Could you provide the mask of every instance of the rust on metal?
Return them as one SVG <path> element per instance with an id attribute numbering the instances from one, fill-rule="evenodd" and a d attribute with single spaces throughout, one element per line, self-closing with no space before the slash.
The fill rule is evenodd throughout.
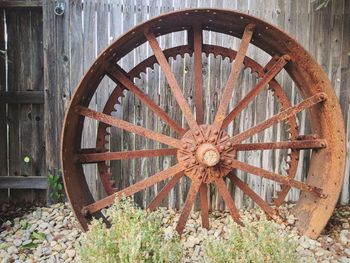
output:
<path id="1" fill-rule="evenodd" d="M 143 150 L 130 151 L 112 152 L 90 153 L 86 153 L 78 155 L 77 157 L 79 162 L 84 163 L 95 163 L 103 161 L 112 160 L 118 160 L 134 158 L 152 157 L 161 156 L 172 155 L 176 155 L 177 149 L 173 148 L 163 148 L 165 149 Z"/>
<path id="2" fill-rule="evenodd" d="M 173 12 L 143 23 L 114 42 L 100 55 L 77 87 L 66 115 L 62 135 L 61 157 L 66 191 L 79 223 L 86 230 L 92 214 L 108 222 L 100 210 L 112 204 L 115 198 L 132 195 L 165 180 L 170 179 L 148 205 L 148 209 L 155 210 L 184 175 L 191 180 L 191 185 L 176 228 L 179 233 L 183 231 L 196 197 L 199 192 L 203 228 L 209 228 L 208 184 L 215 185 L 235 222 L 241 224 L 239 212 L 225 182 L 227 177 L 248 196 L 271 218 L 279 222 L 284 220 L 275 209 L 282 204 L 291 187 L 303 191 L 294 211 L 300 231 L 314 239 L 322 231 L 338 198 L 345 165 L 345 133 L 339 105 L 327 76 L 304 49 L 293 39 L 273 26 L 257 18 L 238 12 L 205 8 Z M 176 154 L 177 164 L 122 189 L 114 189 L 111 177 L 110 161 L 138 158 L 144 158 Z M 202 53 L 229 59 L 232 63 L 228 79 L 222 88 L 222 95 L 213 123 L 206 123 L 204 119 L 205 114 L 202 63 Z M 175 99 L 189 128 L 182 127 L 132 81 L 140 77 L 141 73 L 147 74 L 147 68 L 153 68 L 155 63 L 160 66 Z M 120 104 L 125 90 L 133 94 L 169 127 L 177 133 L 177 137 L 165 135 L 112 116 L 116 104 Z M 239 115 L 267 87 L 280 105 L 280 112 L 273 116 L 238 134 L 229 135 L 227 128 Z M 238 151 L 256 151 L 288 149 L 287 164 L 289 168 L 285 176 L 239 161 L 237 155 Z M 168 145 L 172 148 L 114 152 L 109 149 L 107 138 L 113 136 L 107 132 L 110 126 Z M 194 55 L 194 111 L 193 113 L 171 69 L 168 59 L 187 54 Z M 234 173 L 237 169 L 278 183 L 282 187 L 272 205 L 266 202 Z M 227 113 L 229 104 L 240 73 L 249 67 L 260 79 L 235 106 L 232 111 Z M 85 178 L 83 165 L 87 163 L 97 163 L 99 176 L 108 196 L 100 200 L 93 199 Z M 109 76 L 116 84 L 101 113 L 88 108 L 89 103 L 96 91 L 103 76 Z M 127 72 L 116 63 L 142 43 L 148 43 L 155 53 Z M 278 123 L 284 123 L 289 138 L 285 141 L 249 143 L 244 141 Z M 233 36 L 242 40 L 237 51 L 221 46 L 203 44 L 203 29 Z M 303 97 L 303 101 L 293 106 L 282 87 L 275 78 L 282 69 L 288 73 Z M 155 37 L 182 30 L 188 32 L 188 44 L 162 50 Z M 82 149 L 81 144 L 85 117 L 98 121 L 96 147 Z M 302 182 L 295 179 L 300 151 L 313 149 L 306 181 Z M 250 44 L 263 50 L 272 57 L 264 67 L 245 55 Z M 299 135 L 296 115 L 303 110 L 309 111 L 311 134 Z"/>

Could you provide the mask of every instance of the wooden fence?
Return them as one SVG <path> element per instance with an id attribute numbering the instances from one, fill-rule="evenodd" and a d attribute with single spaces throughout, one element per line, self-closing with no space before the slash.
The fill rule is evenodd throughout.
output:
<path id="1" fill-rule="evenodd" d="M 43 29 L 42 10 L 41 6 L 33 5 L 26 8 L 20 8 L 6 4 L 6 8 L 1 8 L 0 2 L 0 30 L 1 34 L 0 41 L 1 56 L 0 61 L 0 136 L 0 200 L 5 201 L 11 196 L 11 202 L 46 202 L 46 176 L 44 126 L 44 90 L 43 67 Z"/>
<path id="2" fill-rule="evenodd" d="M 292 1 L 262 0 L 239 1 L 225 0 L 173 0 L 150 0 L 146 1 L 136 0 L 80 0 L 62 1 L 48 0 L 43 2 L 43 36 L 38 35 L 40 25 L 34 26 L 23 35 L 21 28 L 17 28 L 16 44 L 10 45 L 10 31 L 7 30 L 7 49 L 9 61 L 13 51 L 17 71 L 12 73 L 10 62 L 7 79 L 2 77 L 0 91 L 8 93 L 3 99 L 8 99 L 9 92 L 14 91 L 31 90 L 33 100 L 34 91 L 44 91 L 44 105 L 32 104 L 15 104 L 7 102 L 7 106 L 1 105 L 0 112 L 0 138 L 6 138 L 6 148 L 1 140 L 0 163 L 2 170 L 1 176 L 43 176 L 60 171 L 59 153 L 62 120 L 71 95 L 77 83 L 99 53 L 116 38 L 137 24 L 162 13 L 185 8 L 212 7 L 238 10 L 261 18 L 281 28 L 294 37 L 313 55 L 328 74 L 339 98 L 348 132 L 350 123 L 348 119 L 350 76 L 350 2 L 346 0 L 333 0 L 327 8 L 316 11 L 314 6 L 305 0 Z M 206 89 L 205 104 L 207 109 L 205 117 L 207 121 L 212 120 L 221 92 L 221 87 L 226 81 L 229 70 L 229 61 L 212 55 L 204 58 L 204 77 Z M 168 167 L 174 160 L 169 157 L 110 162 L 116 185 L 123 186 L 148 176 L 160 169 Z M 179 110 L 166 86 L 166 80 L 156 65 L 153 70 L 147 69 L 148 76 L 142 75 L 139 79 L 135 79 L 136 84 L 146 92 L 177 121 L 184 122 Z M 161 122 L 151 116 L 145 106 L 131 95 L 126 94 L 115 114 L 131 122 L 156 130 L 165 134 L 172 134 Z M 277 102 L 271 93 L 267 92 L 260 96 L 230 128 L 230 132 L 238 132 L 278 112 Z M 159 147 L 158 144 L 111 128 L 112 138 L 109 145 L 112 150 L 127 150 Z M 277 152 L 267 151 L 239 156 L 239 158 L 272 171 L 282 172 L 284 164 L 282 157 L 286 155 L 284 151 Z M 192 58 L 187 55 L 183 58 L 171 59 L 172 68 L 182 86 L 185 95 L 191 105 L 192 91 Z M 240 176 L 257 192 L 269 201 L 278 189 L 274 183 L 242 174 Z M 126 71 L 153 53 L 148 45 L 142 45 L 122 60 L 121 65 Z M 90 107 L 101 111 L 108 96 L 115 85 L 111 80 L 105 79 L 91 102 Z M 86 165 L 85 172 L 93 195 L 99 198 L 105 194 L 98 178 L 96 165 Z M 205 31 L 204 38 L 205 43 L 218 44 L 237 49 L 238 41 L 233 38 Z M 183 203 L 188 186 L 187 180 L 183 180 L 171 193 L 165 204 L 177 207 Z M 240 79 L 240 84 L 231 104 L 235 104 L 257 80 L 247 69 Z M 283 127 L 277 126 L 253 138 L 252 142 L 264 140 L 269 141 L 284 139 Z M 84 147 L 93 147 L 97 128 L 94 122 L 85 120 L 83 143 Z M 186 43 L 186 33 L 177 33 L 161 37 L 160 42 L 163 48 Z M 281 73 L 278 78 L 293 103 L 297 102 L 299 98 L 294 85 L 285 73 Z M 248 55 L 264 65 L 269 59 L 268 55 L 253 47 L 248 50 Z M 153 197 L 163 184 L 160 184 L 136 197 L 140 203 L 146 202 Z M 302 179 L 308 166 L 309 152 L 305 151 L 301 155 L 303 162 L 299 165 L 297 178 Z M 349 166 L 347 166 L 341 203 L 349 203 Z M 11 19 L 11 12 L 18 12 L 23 9 L 4 8 L 8 28 L 15 27 Z M 298 115 L 301 134 L 308 132 L 307 115 Z M 240 191 L 233 190 L 238 205 L 251 204 Z M 65 3 L 65 14 L 59 17 L 53 12 L 56 2 Z M 212 188 L 213 208 L 222 208 L 223 203 Z M 11 115 L 16 119 L 13 133 L 24 141 L 16 139 L 11 134 Z M 288 196 L 288 200 L 297 200 L 299 192 L 294 189 Z M 31 9 L 24 11 L 30 13 L 31 21 L 35 22 L 33 12 L 41 13 L 41 9 Z M 27 154 L 30 158 L 30 168 L 22 161 Z M 40 36 L 43 40 L 43 58 L 39 47 Z M 43 68 L 41 83 L 36 68 Z M 34 46 L 26 41 L 37 36 Z M 20 57 L 21 50 L 31 50 Z M 27 115 L 28 107 L 32 110 L 31 118 Z M 11 196 L 18 190 L 11 190 Z M 4 64 L 0 69 L 5 72 Z M 17 84 L 11 84 L 13 78 Z"/>

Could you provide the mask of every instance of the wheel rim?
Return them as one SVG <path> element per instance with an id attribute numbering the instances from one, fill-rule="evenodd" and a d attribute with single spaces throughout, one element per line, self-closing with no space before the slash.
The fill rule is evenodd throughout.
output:
<path id="1" fill-rule="evenodd" d="M 66 191 L 76 216 L 82 226 L 85 230 L 92 214 L 97 217 L 104 216 L 98 211 L 113 202 L 114 194 L 95 202 L 89 190 L 83 173 L 82 164 L 97 158 L 97 152 L 89 153 L 81 149 L 81 142 L 84 116 L 100 121 L 96 149 L 103 144 L 103 134 L 109 125 L 115 126 L 160 142 L 177 149 L 166 149 L 150 152 L 116 153 L 112 158 L 110 153 L 99 153 L 101 159 L 144 156 L 177 154 L 178 163 L 173 166 L 131 186 L 117 192 L 117 196 L 131 195 L 166 178 L 172 178 L 148 207 L 154 209 L 184 173 L 192 182 L 177 228 L 178 232 L 182 232 L 198 191 L 200 196 L 202 213 L 203 227 L 209 227 L 208 216 L 207 183 L 215 184 L 234 220 L 240 224 L 239 215 L 232 198 L 225 184 L 224 177 L 228 175 L 232 182 L 254 200 L 271 218 L 279 219 L 277 212 L 230 171 L 237 169 L 278 182 L 283 185 L 281 192 L 275 201 L 275 205 L 281 205 L 291 186 L 303 191 L 293 212 L 299 220 L 298 226 L 302 233 L 316 238 L 329 218 L 338 198 L 344 171 L 345 158 L 344 129 L 339 106 L 329 81 L 321 69 L 304 49 L 286 34 L 269 24 L 251 16 L 231 11 L 212 9 L 197 9 L 170 13 L 153 19 L 136 27 L 121 37 L 103 52 L 83 78 L 73 96 L 66 116 L 63 130 L 61 155 Z M 188 132 L 174 121 L 131 82 L 130 77 L 120 68 L 112 65 L 135 47 L 147 41 L 154 52 L 154 57 L 162 69 L 174 96 L 180 107 L 189 127 Z M 224 54 L 224 57 L 235 57 L 214 121 L 208 125 L 203 125 L 203 97 L 202 60 L 201 52 L 226 52 L 227 49 L 203 45 L 202 32 L 205 29 L 241 38 L 241 43 L 237 53 Z M 274 82 L 274 76 L 284 68 L 298 87 L 304 101 L 294 106 L 289 105 L 276 115 L 237 135 L 230 137 L 226 135 L 224 129 L 237 115 L 266 85 Z M 188 45 L 173 50 L 174 54 L 194 52 L 194 72 L 195 94 L 196 115 L 195 117 L 185 100 L 166 59 L 172 55 L 172 51 L 162 51 L 155 36 L 186 29 L 189 33 Z M 151 131 L 110 116 L 111 108 L 125 87 L 141 100 L 180 135 L 180 139 L 174 138 Z M 253 44 L 272 56 L 270 65 L 259 68 L 262 78 L 243 101 L 226 116 L 226 111 L 243 62 L 249 61 L 245 54 L 249 44 Z M 242 141 L 282 120 L 287 119 L 290 126 L 295 126 L 295 114 L 305 109 L 309 110 L 312 132 L 319 138 L 304 138 L 297 140 L 298 131 L 293 131 L 290 141 L 277 143 L 243 144 Z M 234 157 L 237 150 L 258 149 L 293 148 L 291 168 L 287 177 L 282 176 L 239 161 Z M 124 87 L 115 89 L 103 113 L 88 109 L 88 105 L 100 81 L 106 74 Z M 312 152 L 308 176 L 305 182 L 294 181 L 297 157 L 299 149 L 319 149 Z M 108 193 L 112 193 L 108 178 L 108 168 L 101 160 L 98 164 L 101 179 Z M 137 76 L 148 62 L 144 62 L 139 68 L 135 67 L 134 71 Z"/>

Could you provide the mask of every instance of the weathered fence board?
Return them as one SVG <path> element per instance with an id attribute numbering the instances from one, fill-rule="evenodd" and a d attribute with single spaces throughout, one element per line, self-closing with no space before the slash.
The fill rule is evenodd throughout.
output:
<path id="1" fill-rule="evenodd" d="M 6 103 L 0 103 L 0 168 L 1 166 L 0 172 L 0 176 L 8 176 L 8 158 L 7 135 L 7 124 L 6 107 Z M 0 92 L 6 92 L 6 56 L 4 52 L 2 52 L 0 56 Z M 0 11 L 0 51 L 4 51 L 6 49 L 5 38 L 5 10 L 1 8 Z M 0 200 L 8 201 L 8 189 L 0 189 Z"/>

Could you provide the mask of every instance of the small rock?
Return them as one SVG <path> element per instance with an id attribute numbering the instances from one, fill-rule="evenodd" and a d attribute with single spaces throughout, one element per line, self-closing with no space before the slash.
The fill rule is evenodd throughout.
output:
<path id="1" fill-rule="evenodd" d="M 316 252 L 315 255 L 315 256 L 320 257 L 322 257 L 324 254 L 324 252 L 320 250 Z"/>
<path id="2" fill-rule="evenodd" d="M 22 240 L 18 239 L 15 239 L 13 242 L 13 244 L 17 247 L 18 247 L 22 244 Z"/>
<path id="3" fill-rule="evenodd" d="M 200 245 L 196 245 L 193 253 L 194 256 L 197 257 L 199 256 L 201 249 Z"/>
<path id="4" fill-rule="evenodd" d="M 39 208 L 37 208 L 36 211 L 33 212 L 33 218 L 37 220 L 38 220 L 42 217 L 43 213 L 42 215 L 42 210 Z"/>
<path id="5" fill-rule="evenodd" d="M 39 257 L 41 257 L 42 253 L 43 255 L 42 248 L 41 247 L 37 247 L 34 253 L 34 256 Z"/>
<path id="6" fill-rule="evenodd" d="M 62 250 L 62 246 L 58 244 L 56 245 L 53 247 L 52 246 L 52 250 L 59 252 Z"/>
<path id="7" fill-rule="evenodd" d="M 29 231 L 32 232 L 38 227 L 38 224 L 34 224 L 29 227 Z"/>
<path id="8" fill-rule="evenodd" d="M 346 222 L 347 223 L 343 223 L 342 226 L 343 229 L 349 229 L 350 228 L 350 224 Z"/>
<path id="9" fill-rule="evenodd" d="M 74 249 L 70 249 L 66 251 L 67 255 L 70 257 L 68 258 L 74 258 L 76 253 Z"/>
<path id="10" fill-rule="evenodd" d="M 311 248 L 310 247 L 310 245 L 308 241 L 306 239 L 304 242 L 303 240 L 300 244 L 300 246 L 304 248 L 305 249 Z"/>
<path id="11" fill-rule="evenodd" d="M 344 253 L 348 256 L 350 257 L 350 248 L 346 248 L 345 250 L 344 248 Z"/>
<path id="12" fill-rule="evenodd" d="M 190 235 L 185 243 L 185 247 L 189 248 L 193 248 L 196 245 L 200 243 L 200 240 L 199 239 L 192 236 L 191 237 Z"/>
<path id="13" fill-rule="evenodd" d="M 339 262 L 344 263 L 350 263 L 350 258 L 344 257 L 340 257 L 339 260 Z"/>
<path id="14" fill-rule="evenodd" d="M 69 257 L 67 253 L 63 253 L 61 256 L 61 257 L 63 260 L 67 260 Z"/>
<path id="15" fill-rule="evenodd" d="M 23 240 L 22 246 L 28 245 L 29 244 L 33 242 L 31 239 L 29 239 L 24 241 Z"/>
<path id="16" fill-rule="evenodd" d="M 51 247 L 54 247 L 57 243 L 57 241 L 51 241 L 50 244 Z"/>
<path id="17" fill-rule="evenodd" d="M 350 242 L 350 232 L 347 230 L 342 230 L 340 233 L 340 242 L 344 245 L 345 245 Z"/>
<path id="18" fill-rule="evenodd" d="M 327 237 L 326 240 L 326 242 L 330 243 L 333 242 L 333 239 L 329 237 Z"/>
<path id="19" fill-rule="evenodd" d="M 331 249 L 332 249 L 337 253 L 339 253 L 344 250 L 343 246 L 339 243 L 336 243 L 332 245 Z"/>
<path id="20" fill-rule="evenodd" d="M 165 239 L 169 240 L 173 238 L 174 233 L 173 228 L 169 226 L 170 227 L 167 227 L 164 231 L 164 233 Z"/>
<path id="21" fill-rule="evenodd" d="M 44 229 L 45 229 L 50 225 L 46 222 L 41 222 L 43 223 L 39 224 L 39 228 Z"/>
<path id="22" fill-rule="evenodd" d="M 14 246 L 10 246 L 7 250 L 7 252 L 11 255 L 17 253 L 18 253 L 18 249 Z"/>

